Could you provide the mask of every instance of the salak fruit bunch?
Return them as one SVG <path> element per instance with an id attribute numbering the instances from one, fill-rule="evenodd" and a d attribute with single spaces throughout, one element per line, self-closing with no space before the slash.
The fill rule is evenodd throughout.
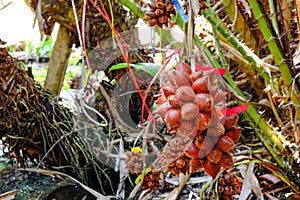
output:
<path id="1" fill-rule="evenodd" d="M 157 0 L 152 3 L 147 5 L 150 7 L 150 11 L 147 12 L 146 11 L 144 20 L 148 22 L 149 26 L 157 26 L 161 28 L 164 25 L 168 26 L 168 23 L 171 18 L 172 13 L 174 16 L 176 13 L 175 8 L 172 2 L 172 0 Z"/>
<path id="2" fill-rule="evenodd" d="M 156 114 L 162 117 L 165 121 L 168 134 L 175 135 L 175 136 L 164 151 L 166 169 L 176 175 L 195 172 L 203 168 L 210 175 L 215 178 L 222 167 L 226 169 L 232 168 L 234 163 L 233 158 L 233 150 L 235 142 L 239 140 L 241 132 L 241 128 L 237 126 L 238 118 L 237 114 L 226 115 L 225 99 L 227 94 L 219 87 L 218 80 L 218 70 L 212 68 L 193 72 L 188 64 L 181 62 L 176 65 L 175 70 L 169 71 L 166 75 L 166 82 L 161 86 L 160 96 L 156 102 L 158 106 Z"/>

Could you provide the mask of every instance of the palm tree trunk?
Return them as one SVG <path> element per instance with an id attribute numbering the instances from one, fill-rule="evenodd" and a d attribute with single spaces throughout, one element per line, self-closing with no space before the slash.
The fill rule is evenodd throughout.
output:
<path id="1" fill-rule="evenodd" d="M 49 89 L 53 94 L 58 95 L 59 95 L 61 90 L 66 71 L 67 67 L 68 59 L 71 53 L 70 42 L 69 30 L 65 27 L 64 26 L 60 26 L 57 37 L 54 47 L 53 52 L 50 59 L 47 76 L 45 82 L 45 89 Z"/>

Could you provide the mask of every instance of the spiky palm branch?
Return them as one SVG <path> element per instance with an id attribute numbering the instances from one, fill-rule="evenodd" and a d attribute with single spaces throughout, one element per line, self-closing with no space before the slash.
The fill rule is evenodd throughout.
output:
<path id="1" fill-rule="evenodd" d="M 272 108 L 273 116 L 270 117 L 274 119 L 265 127 L 278 127 L 280 131 L 284 134 L 283 128 L 286 127 L 287 117 L 277 105 L 282 104 L 291 103 L 294 111 L 294 115 L 291 120 L 298 119 L 299 91 L 299 80 L 297 80 L 297 69 L 295 69 L 291 54 L 297 49 L 290 49 L 290 41 L 294 40 L 286 30 L 291 30 L 290 26 L 292 19 L 288 13 L 295 2 L 289 2 L 289 7 L 284 10 L 280 7 L 281 4 L 288 3 L 284 1 L 280 3 L 277 1 L 262 2 L 258 1 L 249 1 L 248 3 L 244 1 L 237 1 L 238 5 L 243 3 L 243 8 L 247 7 L 248 13 L 239 6 L 236 13 L 231 11 L 230 5 L 235 2 L 229 2 L 228 6 L 220 5 L 219 10 L 226 13 L 229 19 L 235 19 L 232 21 L 226 19 L 227 23 L 222 22 L 218 15 L 215 15 L 211 8 L 203 12 L 205 16 L 212 25 L 224 39 L 224 42 L 234 47 L 232 50 L 239 52 L 249 63 L 248 67 L 244 71 L 248 78 L 255 78 L 251 76 L 253 68 L 256 72 L 256 80 L 266 87 L 270 87 L 269 90 L 257 94 L 259 98 L 256 100 L 260 100 L 263 98 L 267 98 Z M 268 137 L 272 142 L 273 131 L 265 129 L 263 124 L 255 120 L 255 115 L 250 113 L 250 116 L 259 127 L 265 132 L 271 131 Z M 289 122 L 295 125 L 293 132 L 295 132 L 291 142 L 299 143 L 299 133 L 297 122 L 291 121 Z M 286 97 L 284 101 L 276 101 L 269 96 Z M 240 26 L 250 27 L 243 32 L 239 32 Z M 276 68 L 267 68 L 266 63 L 278 67 Z M 235 27 L 234 20 L 239 21 L 239 25 Z M 267 62 L 262 61 L 266 58 L 272 56 Z M 273 139 L 274 144 L 281 140 Z M 230 24 L 233 28 L 232 32 L 228 27 Z M 247 45 L 247 40 L 254 41 Z M 264 54 L 261 53 L 261 48 L 263 48 Z M 251 27 L 257 27 L 254 31 Z M 252 20 L 245 21 L 245 20 L 251 18 Z M 266 10 L 271 10 L 268 14 Z M 275 20 L 273 15 L 277 15 Z M 251 34 L 246 34 L 249 30 Z M 243 19 L 245 24 L 242 26 Z M 286 141 L 280 141 L 284 144 Z M 273 19 L 272 23 L 270 19 Z M 297 29 L 292 31 L 298 31 Z M 243 67 L 238 67 L 242 69 Z"/>
<path id="2" fill-rule="evenodd" d="M 291 166 L 296 171 L 299 167 L 299 155 L 297 155 L 297 149 L 292 147 L 299 145 L 299 129 L 297 119 L 299 119 L 299 83 L 297 71 L 293 62 L 292 55 L 297 53 L 297 49 L 293 48 L 290 49 L 291 41 L 298 43 L 297 39 L 292 37 L 291 33 L 286 30 L 298 32 L 300 29 L 291 26 L 292 22 L 291 13 L 292 8 L 296 2 L 285 2 L 271 1 L 266 2 L 256 1 L 237 1 L 239 5 L 243 3 L 243 6 L 239 6 L 236 12 L 232 12 L 230 5 L 235 4 L 231 1 L 227 5 L 220 5 L 218 9 L 229 18 L 234 20 L 225 20 L 214 13 L 212 7 L 202 13 L 217 31 L 223 41 L 233 47 L 229 49 L 240 53 L 245 60 L 247 60 L 246 67 L 241 67 L 241 62 L 239 61 L 239 70 L 246 74 L 246 79 L 250 84 L 255 80 L 254 84 L 250 85 L 252 89 L 256 82 L 265 89 L 253 90 L 251 94 L 258 97 L 248 101 L 249 109 L 244 115 L 249 123 L 255 129 L 260 128 L 255 131 L 258 137 L 269 151 L 278 165 L 287 172 Z M 259 110 L 258 106 L 252 106 L 266 99 L 270 107 L 266 109 Z M 231 85 L 240 96 L 247 97 L 246 93 L 235 88 L 235 85 Z M 289 161 L 290 167 L 283 164 L 282 156 Z M 288 115 L 283 108 L 287 105 L 291 105 Z M 259 115 L 257 111 L 262 111 L 271 110 L 263 115 Z M 244 32 L 240 32 L 240 27 L 247 27 Z M 257 72 L 252 77 L 253 69 Z M 283 9 L 282 4 L 285 4 L 286 9 Z M 230 76 L 237 81 L 236 76 Z M 295 179 L 293 184 L 299 184 Z M 233 24 L 238 21 L 237 27 Z M 232 29 L 225 28 L 230 25 Z M 271 145 L 267 142 L 271 140 Z M 243 85 L 249 87 L 249 84 Z M 243 26 L 242 22 L 245 22 Z"/>

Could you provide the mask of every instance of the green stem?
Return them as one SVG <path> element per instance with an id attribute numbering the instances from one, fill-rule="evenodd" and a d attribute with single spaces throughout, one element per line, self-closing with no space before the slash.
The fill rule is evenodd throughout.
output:
<path id="1" fill-rule="evenodd" d="M 287 169 L 287 168 L 284 164 L 282 159 L 269 143 L 270 142 L 264 138 L 263 134 L 267 136 L 267 137 L 271 142 L 279 151 L 283 151 L 284 148 L 280 140 L 279 139 L 270 128 L 266 123 L 264 120 L 262 123 L 256 124 L 251 120 L 253 116 L 258 117 L 257 120 L 262 121 L 257 115 L 257 112 L 253 106 L 248 104 L 248 108 L 247 112 L 243 112 L 244 116 L 252 127 L 259 127 L 259 131 L 257 128 L 254 128 L 254 130 L 257 136 L 271 155 L 276 162 L 279 166 L 279 167 L 283 169 Z"/>
<path id="2" fill-rule="evenodd" d="M 269 144 L 268 142 L 263 136 L 260 131 L 255 129 L 256 134 L 258 137 L 262 142 L 266 148 L 270 153 L 272 156 L 276 161 L 280 167 L 284 167 L 284 165 L 282 161 L 277 154 Z M 221 61 L 222 67 L 227 67 L 228 70 L 228 65 L 224 56 L 222 52 L 222 48 L 218 37 L 216 31 L 213 27 L 213 31 L 215 38 L 217 48 L 220 55 L 220 59 Z M 271 133 L 271 131 L 268 126 L 265 125 L 267 124 L 261 124 L 262 127 L 263 125 L 266 129 L 268 133 L 268 138 L 269 136 L 270 140 L 279 144 L 281 149 L 283 148 L 277 137 L 274 137 L 274 134 Z M 256 111 L 252 105 L 251 107 L 249 102 L 248 106 L 250 109 L 250 111 L 248 107 L 248 113 L 245 113 L 246 117 L 251 124 L 252 121 L 250 115 L 249 117 L 249 112 L 253 113 L 252 114 L 252 116 L 256 116 L 257 119 L 257 115 Z M 235 86 L 234 82 L 231 77 L 227 72 L 225 78 L 228 82 L 231 87 L 233 87 Z M 244 97 L 241 91 L 237 92 L 243 97 Z M 252 124 L 252 127 L 256 127 L 258 125 Z M 235 91 L 240 90 L 237 88 L 235 88 Z M 259 120 L 258 118 L 256 121 Z"/>
<path id="3" fill-rule="evenodd" d="M 118 0 L 118 2 L 122 4 L 132 11 L 138 18 L 144 18 L 144 12 L 142 11 L 141 10 L 136 4 L 129 0 Z"/>
<path id="4" fill-rule="evenodd" d="M 213 32 L 216 44 L 216 48 L 217 47 L 220 58 L 220 60 L 222 67 L 226 67 L 227 69 L 227 73 L 229 68 L 228 65 L 228 64 L 224 55 L 222 49 L 219 38 L 218 37 L 217 32 L 215 28 L 213 28 Z"/>
<path id="5" fill-rule="evenodd" d="M 276 36 L 274 29 L 269 22 L 264 10 L 259 0 L 255 0 L 257 1 L 249 1 L 249 3 L 252 8 L 255 17 L 258 21 L 259 26 L 262 31 L 265 40 L 267 41 L 268 45 L 270 51 L 274 57 L 274 62 L 275 60 L 276 65 L 278 65 L 284 84 L 288 90 L 289 94 L 294 105 L 300 105 L 300 100 L 299 96 L 300 92 L 299 88 L 297 84 L 292 85 L 294 75 L 293 74 L 289 66 L 286 61 L 284 52 Z"/>
<path id="6" fill-rule="evenodd" d="M 261 61 L 259 57 L 255 54 L 253 53 L 251 49 L 248 48 L 245 44 L 241 43 L 238 39 L 234 37 L 234 35 L 227 30 L 220 19 L 216 17 L 214 11 L 210 8 L 208 8 L 208 9 L 202 12 L 203 16 L 210 22 L 213 27 L 217 29 L 220 34 L 236 49 L 241 53 L 241 54 L 255 69 L 264 79 L 269 85 L 271 82 L 270 74 L 267 73 L 263 68 L 258 65 Z"/>
<path id="7" fill-rule="evenodd" d="M 269 4 L 271 17 L 272 23 L 273 26 L 277 36 L 279 35 L 278 22 L 277 24 L 276 14 L 276 10 L 274 6 L 274 1 L 272 0 L 268 0 Z"/>
<path id="8" fill-rule="evenodd" d="M 212 182 L 212 180 L 207 181 L 206 183 L 201 189 L 199 196 L 200 200 L 204 199 L 203 198 L 203 196 L 206 190 L 210 185 Z"/>

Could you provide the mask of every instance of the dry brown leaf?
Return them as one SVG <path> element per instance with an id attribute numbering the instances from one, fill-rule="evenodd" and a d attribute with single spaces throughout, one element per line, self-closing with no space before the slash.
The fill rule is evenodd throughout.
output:
<path id="1" fill-rule="evenodd" d="M 190 178 L 189 183 L 190 184 L 192 185 L 201 183 L 205 183 L 211 180 L 211 177 L 209 176 L 202 176 L 200 177 L 194 177 Z"/>
<path id="2" fill-rule="evenodd" d="M 128 198 L 129 200 L 134 198 L 137 194 L 137 193 L 139 190 L 142 184 L 142 180 L 143 181 L 142 179 L 133 189 L 130 194 Z"/>
<path id="3" fill-rule="evenodd" d="M 258 181 L 253 172 L 253 171 L 255 164 L 256 163 L 249 163 L 249 165 L 241 165 L 239 166 L 240 170 L 241 173 L 244 178 L 244 181 L 241 192 L 240 197 L 241 200 L 245 200 L 250 195 L 251 191 L 252 190 L 258 199 L 263 200 L 264 198 L 262 192 L 261 194 L 261 189 Z"/>
<path id="4" fill-rule="evenodd" d="M 119 168 L 120 176 L 120 181 L 118 186 L 117 195 L 117 196 L 123 198 L 121 199 L 125 199 L 125 180 L 128 175 L 128 172 L 126 170 L 126 163 L 124 159 L 122 159 L 116 158 L 116 163 L 119 163 L 117 167 Z M 126 157 L 124 147 L 123 141 L 121 140 L 120 139 L 119 146 L 119 156 L 122 157 Z"/>
<path id="5" fill-rule="evenodd" d="M 2 194 L 0 194 L 0 200 L 10 200 L 15 199 L 15 194 L 16 194 L 18 190 L 16 189 L 14 190 L 13 190 L 6 192 Z"/>
<path id="6" fill-rule="evenodd" d="M 144 200 L 149 199 L 149 198 L 151 194 L 150 192 L 149 194 L 149 190 L 144 190 L 144 192 L 143 190 L 141 194 L 138 199 L 139 200 Z"/>
<path id="7" fill-rule="evenodd" d="M 278 183 L 282 181 L 277 175 L 273 174 L 265 174 L 260 176 L 259 177 L 259 178 L 265 180 L 274 184 Z"/>
<path id="8" fill-rule="evenodd" d="M 292 2 L 290 1 L 291 2 L 287 1 L 281 1 L 281 5 L 282 15 L 285 27 L 287 34 L 291 33 L 290 32 L 290 25 L 292 16 L 292 12 L 291 10 L 292 4 L 291 6 Z"/>
<path id="9" fill-rule="evenodd" d="M 4 4 L 2 3 L 1 7 L 0 5 L 0 10 L 3 10 L 4 9 L 12 3 L 13 1 L 12 0 Z"/>
<path id="10" fill-rule="evenodd" d="M 190 174 L 185 175 L 181 174 L 179 176 L 179 185 L 175 188 L 170 193 L 164 200 L 172 200 L 177 199 L 181 192 L 184 187 L 188 181 L 190 177 Z"/>
<path id="11" fill-rule="evenodd" d="M 298 194 L 293 193 L 291 194 L 285 195 L 288 197 L 294 198 L 296 200 L 300 200 L 300 195 Z"/>

